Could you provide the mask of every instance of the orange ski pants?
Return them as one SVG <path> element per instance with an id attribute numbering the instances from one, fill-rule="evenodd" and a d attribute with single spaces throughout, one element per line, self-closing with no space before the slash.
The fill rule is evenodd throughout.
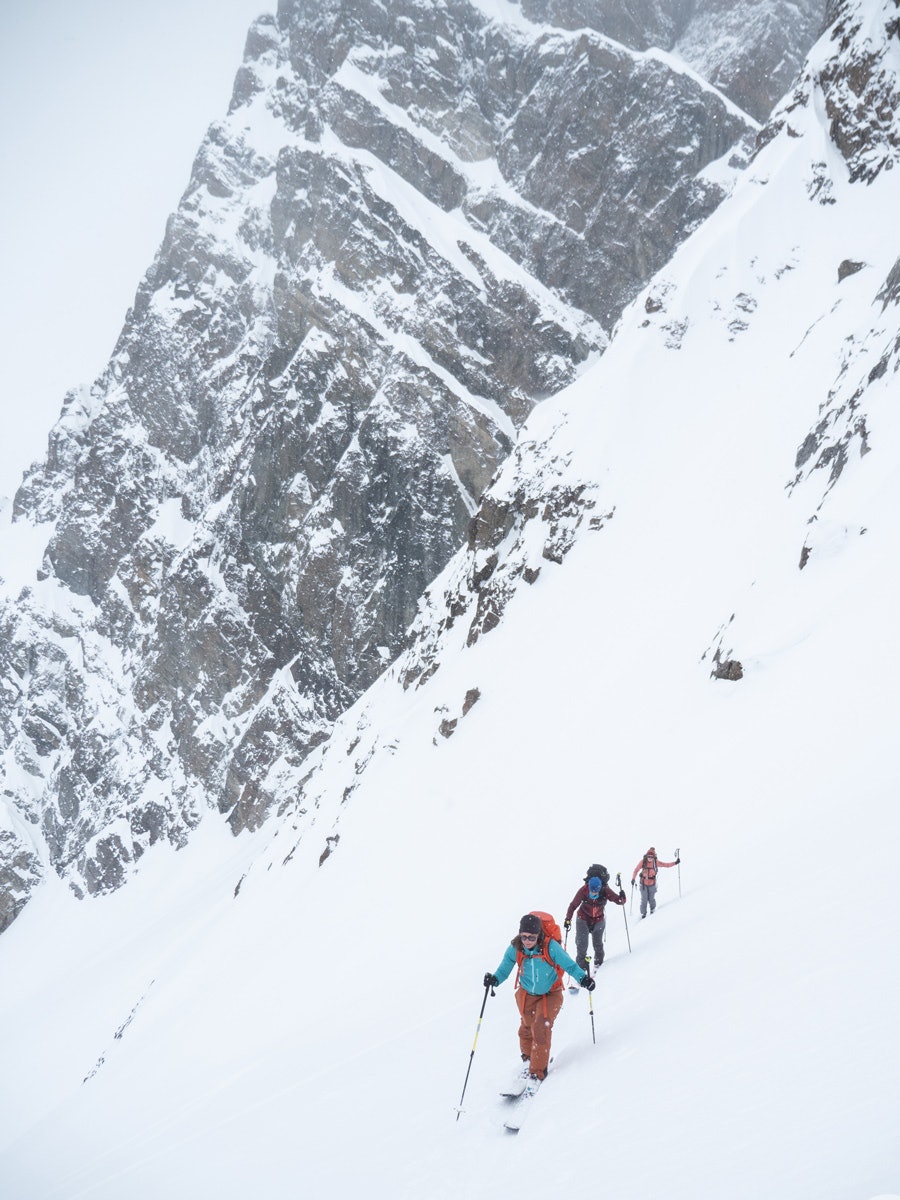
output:
<path id="1" fill-rule="evenodd" d="M 552 1026 L 562 1007 L 563 993 L 561 989 L 542 995 L 532 995 L 520 987 L 515 995 L 521 1018 L 520 1026 L 518 1031 L 521 1053 L 530 1059 L 530 1071 L 541 1079 L 546 1075 L 550 1054 Z"/>

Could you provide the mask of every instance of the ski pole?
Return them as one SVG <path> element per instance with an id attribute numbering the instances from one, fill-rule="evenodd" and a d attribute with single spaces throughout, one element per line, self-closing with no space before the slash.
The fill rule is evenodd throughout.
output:
<path id="1" fill-rule="evenodd" d="M 456 1120 L 458 1121 L 462 1111 L 462 1105 L 467 1086 L 473 1058 L 475 1051 L 487 1000 L 489 991 L 493 995 L 495 994 L 490 985 L 486 983 L 484 997 L 479 1016 L 464 1083 L 458 1107 Z"/>
<path id="2" fill-rule="evenodd" d="M 627 917 L 625 913 L 624 905 L 622 905 L 623 918 L 625 923 L 626 935 L 629 951 L 630 954 L 632 950 L 630 940 L 630 935 L 628 930 Z M 621 873 L 619 872 L 616 877 L 617 885 L 620 891 L 622 890 Z M 633 889 L 632 891 L 632 903 L 633 901 Z"/>
<path id="3" fill-rule="evenodd" d="M 682 892 L 681 887 L 680 864 L 680 849 L 676 848 L 675 854 L 676 854 L 678 877 L 679 894 L 679 898 L 681 898 Z"/>
<path id="4" fill-rule="evenodd" d="M 635 886 L 635 881 L 632 877 L 631 884 L 631 893 L 630 910 L 633 914 L 633 905 Z"/>
<path id="5" fill-rule="evenodd" d="M 589 1008 L 592 1030 L 592 1040 L 595 1045 L 596 1043 L 593 1007 L 592 999 L 593 997 L 592 989 L 589 993 Z M 591 977 L 590 968 L 592 959 L 587 955 L 585 959 L 587 973 L 589 978 Z"/>
<path id="6" fill-rule="evenodd" d="M 565 928 L 564 945 L 563 947 L 566 952 L 567 950 L 567 943 L 569 928 L 567 924 Z M 569 975 L 569 979 L 572 980 L 573 976 Z"/>

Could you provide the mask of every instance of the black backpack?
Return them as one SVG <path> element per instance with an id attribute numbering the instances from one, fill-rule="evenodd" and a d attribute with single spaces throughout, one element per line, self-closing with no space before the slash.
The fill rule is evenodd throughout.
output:
<path id="1" fill-rule="evenodd" d="M 605 866 L 595 863 L 590 866 L 584 878 L 585 884 L 591 878 L 596 876 L 600 878 L 604 886 L 608 885 L 610 877 L 610 873 Z"/>

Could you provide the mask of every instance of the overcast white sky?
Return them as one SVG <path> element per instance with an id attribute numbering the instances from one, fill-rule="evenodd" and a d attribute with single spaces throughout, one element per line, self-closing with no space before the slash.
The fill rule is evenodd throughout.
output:
<path id="1" fill-rule="evenodd" d="M 4 420 L 0 451 L 0 497 L 13 494 L 28 463 L 44 454 L 47 435 L 69 387 L 92 381 L 106 363 L 142 275 L 149 266 L 188 179 L 194 154 L 210 122 L 225 114 L 250 23 L 259 13 L 275 11 L 273 0 L 4 0 L 0 4 L 0 279 L 0 403 Z"/>

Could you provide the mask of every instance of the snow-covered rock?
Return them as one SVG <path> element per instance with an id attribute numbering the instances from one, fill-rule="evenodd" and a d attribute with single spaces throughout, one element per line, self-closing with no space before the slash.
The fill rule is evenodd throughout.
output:
<path id="1" fill-rule="evenodd" d="M 893 97 L 900 74 L 900 39 L 895 4 L 855 1 L 835 6 L 833 23 L 816 45 L 795 89 L 778 108 L 753 162 L 733 193 L 625 311 L 608 352 L 589 373 L 533 413 L 470 523 L 468 541 L 424 594 L 406 648 L 386 676 L 338 722 L 330 739 L 309 758 L 297 787 L 304 807 L 287 821 L 293 837 L 303 837 L 316 813 L 336 846 L 342 826 L 341 805 L 394 757 L 413 710 L 434 712 L 417 733 L 438 743 L 485 714 L 480 646 L 499 635 L 511 670 L 527 679 L 534 641 L 516 644 L 512 629 L 529 626 L 528 612 L 543 611 L 548 625 L 586 607 L 569 594 L 564 576 L 572 553 L 593 580 L 598 665 L 612 707 L 627 692 L 630 664 L 657 691 L 754 686 L 753 677 L 781 668 L 786 695 L 802 689 L 802 645 L 841 616 L 891 604 L 878 580 L 897 537 L 896 458 L 900 445 L 894 406 L 900 371 L 900 272 L 890 231 L 900 196 L 896 116 L 888 123 L 873 98 L 849 112 L 838 102 L 851 81 L 877 81 L 878 96 Z M 814 697 L 825 713 L 846 703 L 847 674 L 828 679 L 828 662 L 820 663 L 824 681 Z M 888 665 L 870 660 L 855 665 L 860 690 Z M 866 644 L 879 645 L 878 620 L 873 617 Z M 664 689 L 656 676 L 674 673 L 677 682 Z"/>
<path id="2" fill-rule="evenodd" d="M 80 1194 L 103 1200 L 195 1200 L 199 1188 L 224 1200 L 317 1195 L 492 1200 L 517 1177 L 534 1193 L 585 1192 L 585 1147 L 600 1192 L 622 1198 L 651 1182 L 672 1200 L 873 1200 L 896 1192 L 898 942 L 890 852 L 898 843 L 896 554 L 900 538 L 896 212 L 900 199 L 891 128 L 871 122 L 866 173 L 856 171 L 855 136 L 835 138 L 829 109 L 844 80 L 882 77 L 890 95 L 900 67 L 896 0 L 842 3 L 765 142 L 732 194 L 625 310 L 607 353 L 567 388 L 534 409 L 467 526 L 468 538 L 423 596 L 409 645 L 309 754 L 282 752 L 253 779 L 284 811 L 237 838 L 208 810 L 181 852 L 157 843 L 127 887 L 86 905 L 51 873 L 0 943 L 1 1179 L 16 1200 Z M 681 866 L 662 872 L 658 912 L 644 922 L 626 908 L 607 914 L 607 952 L 593 997 L 567 996 L 553 1033 L 554 1067 L 516 1144 L 505 1136 L 499 1090 L 519 1056 L 511 980 L 492 999 L 480 983 L 532 906 L 560 915 L 593 860 L 627 878 L 650 842 Z M 88 676 L 102 705 L 126 675 L 113 659 L 79 677 L 101 643 L 85 637 L 92 601 L 72 595 L 30 628 L 38 650 L 51 631 L 66 656 L 17 658 L 16 686 L 45 694 L 32 746 L 51 755 L 71 726 L 55 695 Z M 40 758 L 20 753 L 17 784 L 41 789 Z M 156 533 L 177 542 L 182 509 L 168 505 Z M 294 695 L 283 671 L 268 702 Z"/>
<path id="3" fill-rule="evenodd" d="M 602 6 L 584 23 L 569 10 L 458 0 L 441 6 L 286 2 L 252 27 L 227 118 L 212 126 L 103 377 L 67 399 L 46 455 L 18 489 L 10 537 L 35 529 L 29 567 L 7 580 L 3 627 L 5 801 L 18 816 L 12 861 L 28 863 L 6 912 L 18 911 L 41 862 L 87 893 L 119 886 L 148 847 L 162 838 L 181 846 L 209 805 L 224 813 L 235 831 L 256 827 L 294 795 L 269 781 L 302 772 L 306 755 L 401 649 L 421 595 L 465 540 L 472 515 L 534 406 L 572 382 L 601 354 L 623 307 L 727 194 L 752 142 L 756 122 L 688 63 L 708 41 L 716 6 L 647 5 L 640 39 L 620 25 L 628 6 Z M 548 523 L 547 544 L 562 554 L 582 500 L 564 493 Z M 780 32 L 787 61 L 811 41 L 807 9 L 801 5 Z M 694 29 L 691 54 L 679 58 L 677 43 Z"/>

